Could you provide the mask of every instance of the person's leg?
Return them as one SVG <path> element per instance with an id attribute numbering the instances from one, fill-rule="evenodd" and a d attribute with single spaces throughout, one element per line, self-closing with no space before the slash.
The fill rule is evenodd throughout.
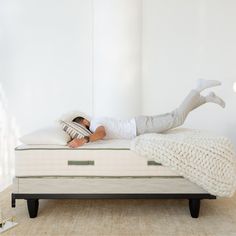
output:
<path id="1" fill-rule="evenodd" d="M 197 81 L 195 90 L 196 90 L 200 93 L 204 90 L 208 88 L 214 87 L 216 86 L 220 86 L 221 84 L 221 82 L 216 80 L 210 80 L 202 79 L 198 79 Z"/>
<path id="2" fill-rule="evenodd" d="M 224 101 L 213 93 L 211 93 L 205 97 L 201 96 L 200 91 L 202 91 L 203 87 L 208 88 L 210 83 L 213 84 L 210 86 L 217 86 L 216 83 L 218 81 L 211 81 L 207 84 L 207 80 L 204 86 L 204 81 L 201 81 L 199 88 L 191 91 L 178 108 L 171 112 L 160 115 L 154 116 L 141 116 L 135 117 L 137 129 L 137 135 L 145 133 L 153 133 L 151 132 L 160 133 L 176 127 L 181 126 L 184 122 L 188 114 L 193 110 L 207 102 L 212 102 L 224 107 L 225 105 Z"/>
<path id="3" fill-rule="evenodd" d="M 202 96 L 201 95 L 197 90 L 192 90 L 187 96 L 177 109 L 171 112 L 173 118 L 173 122 L 171 128 L 175 128 L 182 125 L 186 119 L 189 113 L 200 106 L 206 103 L 206 97 Z"/>
<path id="4" fill-rule="evenodd" d="M 209 95 L 205 97 L 206 101 L 206 102 L 210 102 L 215 103 L 219 105 L 224 108 L 225 108 L 225 102 L 213 92 L 211 92 L 208 94 Z"/>
<path id="5" fill-rule="evenodd" d="M 184 100 L 178 108 L 171 112 L 159 115 L 153 116 L 141 116 L 135 117 L 136 124 L 137 128 L 137 135 L 139 135 L 145 133 L 153 133 L 151 132 L 160 133 L 176 127 L 182 125 L 187 116 L 189 112 L 206 102 L 205 98 L 200 95 L 200 93 L 195 90 L 192 90 Z"/>
<path id="6" fill-rule="evenodd" d="M 180 106 L 172 112 L 173 119 L 173 123 L 171 128 L 175 128 L 182 125 L 186 119 L 189 113 L 193 110 L 206 103 L 210 103 L 209 102 L 217 104 L 223 108 L 225 107 L 225 102 L 213 92 L 211 92 L 206 96 L 205 97 L 200 94 L 197 90 L 192 90 L 184 100 Z"/>

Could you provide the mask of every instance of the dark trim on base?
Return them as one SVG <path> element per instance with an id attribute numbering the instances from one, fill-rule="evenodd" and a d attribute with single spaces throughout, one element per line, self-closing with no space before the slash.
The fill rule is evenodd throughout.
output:
<path id="1" fill-rule="evenodd" d="M 31 199 L 35 198 L 42 199 L 187 199 L 191 198 L 200 199 L 216 199 L 216 196 L 210 194 L 204 193 L 197 194 L 181 193 L 146 193 L 148 194 L 140 193 L 122 193 L 106 194 L 95 194 L 91 193 L 87 194 L 80 193 L 82 194 L 69 194 L 39 193 L 31 194 L 33 193 L 12 193 L 12 199 Z"/>
<path id="2" fill-rule="evenodd" d="M 145 194 L 141 193 L 130 193 L 123 194 L 125 193 L 109 194 L 57 194 L 41 193 L 37 194 L 25 193 L 12 193 L 12 207 L 16 207 L 16 199 L 23 199 L 27 200 L 28 209 L 30 218 L 35 218 L 37 215 L 39 203 L 39 199 L 189 199 L 189 207 L 192 218 L 196 218 L 199 216 L 200 204 L 200 199 L 216 199 L 216 196 L 210 194 L 204 193 L 197 194 L 181 193 L 158 193 L 160 194 L 152 193 Z"/>

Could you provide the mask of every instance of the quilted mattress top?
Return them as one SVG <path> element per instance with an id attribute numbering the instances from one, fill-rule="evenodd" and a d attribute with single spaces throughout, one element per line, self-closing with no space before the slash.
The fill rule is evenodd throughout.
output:
<path id="1" fill-rule="evenodd" d="M 16 151 L 29 150 L 89 150 L 93 149 L 100 150 L 130 150 L 130 148 L 131 140 L 119 139 L 113 139 L 111 140 L 100 140 L 95 142 L 91 142 L 84 145 L 80 147 L 73 149 L 70 148 L 70 147 L 63 145 L 21 145 L 15 148 Z"/>

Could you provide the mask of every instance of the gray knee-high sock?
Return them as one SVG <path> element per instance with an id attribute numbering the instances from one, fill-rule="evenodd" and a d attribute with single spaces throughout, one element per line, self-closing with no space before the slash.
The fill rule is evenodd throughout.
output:
<path id="1" fill-rule="evenodd" d="M 198 90 L 192 90 L 187 96 L 178 108 L 173 111 L 174 120 L 172 129 L 183 124 L 186 118 L 191 111 L 202 105 L 206 103 L 206 101 L 205 97 L 201 96 Z"/>

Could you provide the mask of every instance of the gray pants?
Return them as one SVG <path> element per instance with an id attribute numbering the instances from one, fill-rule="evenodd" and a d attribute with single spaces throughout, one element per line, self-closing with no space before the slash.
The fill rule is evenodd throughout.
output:
<path id="1" fill-rule="evenodd" d="M 177 127 L 182 125 L 184 122 L 186 118 L 189 113 L 190 112 L 206 102 L 206 101 L 205 97 L 201 96 L 199 92 L 195 90 L 192 90 L 177 109 L 173 110 L 172 112 L 154 116 L 139 116 L 135 117 L 136 124 L 137 134 L 138 135 L 146 133 L 160 133 Z"/>

